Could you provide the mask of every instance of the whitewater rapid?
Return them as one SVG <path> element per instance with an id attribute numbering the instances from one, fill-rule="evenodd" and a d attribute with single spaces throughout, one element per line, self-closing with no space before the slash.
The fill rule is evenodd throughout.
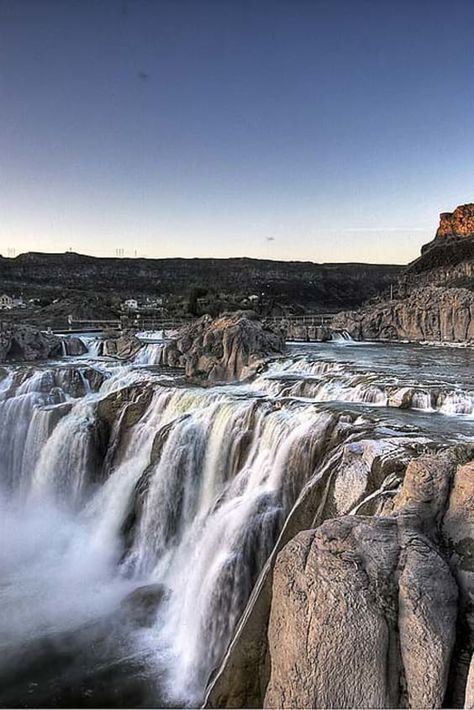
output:
<path id="1" fill-rule="evenodd" d="M 333 496 L 337 515 L 355 512 L 366 500 L 380 500 L 400 483 L 396 477 L 371 490 L 360 461 L 395 455 L 405 447 L 440 442 L 473 441 L 474 388 L 471 352 L 450 351 L 431 358 L 420 347 L 384 346 L 353 347 L 345 342 L 292 348 L 288 356 L 272 361 L 252 383 L 214 387 L 186 387 L 156 367 L 160 343 L 147 343 L 130 364 L 119 364 L 100 357 L 99 341 L 89 340 L 87 356 L 65 359 L 36 368 L 12 365 L 4 369 L 0 391 L 0 704 L 45 703 L 54 691 L 60 702 L 69 692 L 78 707 L 97 701 L 97 676 L 106 666 L 114 679 L 138 668 L 132 696 L 110 697 L 108 703 L 121 706 L 127 698 L 138 705 L 198 705 L 202 700 L 207 682 L 220 664 L 253 588 L 287 518 L 305 487 L 330 469 L 336 477 Z M 129 593 L 149 584 L 163 591 L 152 625 L 140 627 L 123 620 L 122 603 Z M 93 634 L 100 652 L 86 675 L 77 661 Z M 37 670 L 39 656 L 61 658 L 61 680 L 51 668 Z M 75 661 L 64 657 L 63 647 L 72 640 L 79 645 Z M 18 681 L 18 664 L 28 676 L 26 685 Z"/>

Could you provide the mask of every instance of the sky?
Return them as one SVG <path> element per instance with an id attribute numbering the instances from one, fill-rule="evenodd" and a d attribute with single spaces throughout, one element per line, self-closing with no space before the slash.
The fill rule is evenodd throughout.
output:
<path id="1" fill-rule="evenodd" d="M 0 252 L 5 256 L 32 250 L 58 252 L 69 250 L 96 255 L 211 257 L 241 256 L 323 262 L 362 261 L 403 264 L 417 257 L 421 245 L 435 236 L 439 213 L 474 200 L 474 1 L 463 0 L 0 0 Z"/>

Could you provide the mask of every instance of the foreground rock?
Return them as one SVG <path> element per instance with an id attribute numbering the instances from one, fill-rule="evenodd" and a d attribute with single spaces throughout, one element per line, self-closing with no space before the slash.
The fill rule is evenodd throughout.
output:
<path id="1" fill-rule="evenodd" d="M 161 364 L 171 367 L 184 367 L 187 377 L 205 379 L 211 382 L 231 382 L 249 378 L 265 358 L 281 354 L 284 350 L 285 344 L 283 336 L 265 328 L 252 312 L 237 312 L 213 319 L 209 316 L 204 316 L 197 321 L 184 327 L 179 331 L 178 336 L 164 347 L 161 356 Z"/>
<path id="2" fill-rule="evenodd" d="M 48 334 L 34 327 L 23 324 L 5 323 L 0 323 L 0 362 L 14 361 L 23 362 L 45 360 L 51 357 L 62 355 L 62 339 L 52 334 Z"/>
<path id="3" fill-rule="evenodd" d="M 409 462 L 400 492 L 385 503 L 381 513 L 372 516 L 346 515 L 299 533 L 279 549 L 271 576 L 268 565 L 249 605 L 237 645 L 233 644 L 206 701 L 210 707 L 228 707 L 377 708 L 402 707 L 417 708 L 456 707 L 473 707 L 473 671 L 469 672 L 473 648 L 472 571 L 474 469 L 472 449 L 463 447 L 434 455 L 424 455 Z M 313 510 L 313 525 L 321 517 Z M 307 511 L 298 523 L 311 517 Z M 270 606 L 269 621 L 264 620 Z M 258 627 L 260 636 L 251 631 Z"/>

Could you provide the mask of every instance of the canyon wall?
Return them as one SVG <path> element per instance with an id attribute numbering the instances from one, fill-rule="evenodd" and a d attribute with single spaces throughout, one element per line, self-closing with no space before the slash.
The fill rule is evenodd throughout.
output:
<path id="1" fill-rule="evenodd" d="M 392 288 L 391 295 L 374 299 L 357 310 L 339 313 L 333 323 L 333 327 L 347 330 L 355 339 L 399 339 L 461 342 L 474 339 L 474 203 L 458 207 L 453 213 L 443 213 L 440 217 L 440 225 L 434 239 L 423 247 L 420 257 L 406 267 Z"/>

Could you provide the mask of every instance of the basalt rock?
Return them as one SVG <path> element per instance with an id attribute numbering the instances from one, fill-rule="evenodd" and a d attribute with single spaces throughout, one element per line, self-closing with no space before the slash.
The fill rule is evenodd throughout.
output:
<path id="1" fill-rule="evenodd" d="M 410 707 L 441 707 L 446 688 L 450 659 L 455 637 L 457 588 L 448 566 L 430 540 L 422 536 L 403 518 L 368 518 L 352 516 L 329 521 L 316 530 L 303 532 L 291 541 L 279 555 L 274 572 L 273 597 L 269 629 L 269 641 L 272 671 L 265 699 L 265 707 L 342 708 L 380 708 L 405 707 L 407 699 Z"/>
<path id="2" fill-rule="evenodd" d="M 25 362 L 43 360 L 60 355 L 62 354 L 61 339 L 57 336 L 43 332 L 34 327 L 23 324 L 17 324 L 4 322 L 0 324 L 0 362 L 12 361 L 19 362 Z"/>
<path id="3" fill-rule="evenodd" d="M 173 340 L 164 346 L 161 357 L 161 364 L 171 367 L 184 367 L 187 377 L 205 379 L 211 382 L 231 382 L 245 379 L 252 375 L 265 358 L 283 353 L 285 345 L 282 335 L 264 327 L 252 312 L 238 312 L 225 315 L 214 320 L 209 316 L 204 316 L 194 323 L 184 326 Z"/>
<path id="4" fill-rule="evenodd" d="M 424 341 L 444 341 L 461 342 L 474 340 L 474 292 L 463 288 L 428 287 L 414 290 L 407 298 L 383 302 L 362 308 L 358 311 L 341 313 L 334 318 L 333 327 L 346 329 L 355 340 L 401 340 Z"/>
<path id="5" fill-rule="evenodd" d="M 454 212 L 441 214 L 439 228 L 434 239 L 422 247 L 421 256 L 408 265 L 392 284 L 390 291 L 355 311 L 343 312 L 337 315 L 331 327 L 347 330 L 353 338 L 372 340 L 396 340 L 461 342 L 474 340 L 474 203 L 457 207 Z"/>
<path id="6" fill-rule="evenodd" d="M 451 213 L 447 212 L 440 215 L 440 224 L 436 234 L 436 239 L 474 237 L 474 203 L 459 206 Z"/>

